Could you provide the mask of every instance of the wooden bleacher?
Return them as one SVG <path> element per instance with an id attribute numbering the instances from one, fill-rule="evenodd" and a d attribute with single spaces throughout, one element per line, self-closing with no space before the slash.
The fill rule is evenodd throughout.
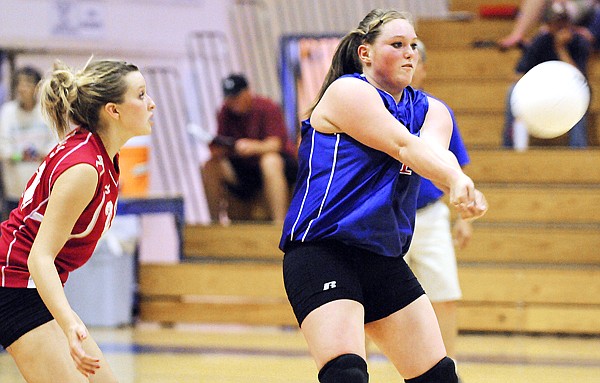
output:
<path id="1" fill-rule="evenodd" d="M 454 108 L 472 160 L 467 171 L 486 195 L 490 205 L 489 214 L 475 222 L 472 244 L 457 253 L 463 297 L 459 313 L 459 327 L 463 331 L 589 334 L 600 335 L 600 260 L 597 254 L 600 247 L 600 154 L 595 126 L 590 127 L 591 149 L 577 150 L 556 146 L 540 146 L 522 153 L 499 149 L 503 118 L 504 100 L 518 52 L 512 51 L 502 53 L 490 48 L 474 49 L 471 42 L 478 40 L 495 40 L 509 32 L 513 22 L 505 20 L 475 20 L 468 22 L 424 20 L 418 23 L 418 33 L 428 46 L 429 84 L 427 90 L 443 99 Z M 141 265 L 139 279 L 141 299 L 140 316 L 142 320 L 168 323 L 183 322 L 238 323 L 256 325 L 296 325 L 283 288 L 281 265 L 282 254 L 277 248 L 280 230 L 272 225 L 248 222 L 229 226 L 189 226 L 185 228 L 183 249 L 185 260 L 177 265 Z M 453 9 L 475 11 L 482 1 L 452 1 Z M 600 65 L 594 61 L 591 66 L 591 78 L 600 80 Z M 600 101 L 594 97 L 592 112 L 600 111 Z"/>
<path id="2" fill-rule="evenodd" d="M 521 55 L 520 49 L 501 51 L 493 46 L 475 48 L 474 43 L 483 41 L 491 43 L 510 32 L 512 20 L 486 20 L 474 19 L 465 21 L 422 20 L 418 24 L 418 34 L 428 47 L 427 56 L 428 80 L 426 90 L 447 102 L 451 105 L 461 126 L 461 130 L 471 147 L 496 148 L 500 146 L 504 119 L 504 114 L 507 91 L 514 80 L 514 67 Z M 588 117 L 588 133 L 590 145 L 600 146 L 600 122 L 598 116 L 600 109 L 600 98 L 593 96 Z M 600 81 L 600 61 L 596 53 L 589 62 L 588 76 L 592 87 Z M 474 11 L 483 2 L 479 1 L 459 1 L 454 7 Z M 532 138 L 533 144 L 556 145 L 566 145 L 566 135 L 557 139 L 540 141 Z M 485 1 L 491 4 L 495 1 Z"/>
<path id="3" fill-rule="evenodd" d="M 140 315 L 142 320 L 169 323 L 181 322 L 208 323 L 228 323 L 258 325 L 293 325 L 294 318 L 283 289 L 283 283 L 280 262 L 238 262 L 225 259 L 217 262 L 188 262 L 176 265 L 146 265 L 140 268 L 140 289 L 142 296 Z"/>
<path id="4" fill-rule="evenodd" d="M 507 150 L 471 150 L 469 154 L 472 162 L 467 166 L 468 174 L 478 182 L 501 184 L 556 184 L 565 186 L 570 185 L 600 185 L 600 150 L 574 150 L 566 148 L 554 148 L 550 150 L 532 150 L 524 152 L 518 152 Z"/>
<path id="5" fill-rule="evenodd" d="M 544 141 L 532 139 L 532 144 L 548 147 L 521 153 L 498 149 L 501 143 L 507 89 L 514 80 L 514 67 L 521 54 L 518 50 L 502 52 L 490 46 L 475 48 L 476 42 L 492 42 L 508 34 L 513 25 L 511 20 L 476 20 L 460 22 L 441 22 L 430 20 L 419 23 L 419 35 L 428 45 L 428 91 L 446 101 L 454 109 L 472 160 L 467 170 L 485 192 L 491 207 L 489 213 L 475 224 L 474 238 L 469 247 L 458 253 L 460 279 L 464 296 L 460 309 L 460 330 L 581 333 L 599 333 L 600 299 L 596 298 L 600 285 L 596 280 L 600 275 L 600 263 L 595 250 L 598 245 L 600 202 L 597 198 L 600 185 L 597 114 L 600 107 L 598 98 L 592 98 L 588 127 L 590 143 L 595 149 L 581 151 L 553 146 L 566 144 L 566 137 Z M 505 1 L 452 0 L 453 10 L 476 12 L 481 4 L 510 3 Z M 589 78 L 592 85 L 600 78 L 600 63 L 592 59 L 589 68 Z M 442 27 L 446 33 L 438 33 Z"/>
<path id="6" fill-rule="evenodd" d="M 600 151 L 569 151 L 571 161 L 565 161 L 562 171 L 573 176 L 558 180 L 555 172 L 543 172 L 531 183 L 508 184 L 503 180 L 499 183 L 491 183 L 489 179 L 482 186 L 491 207 L 490 213 L 474 224 L 474 239 L 468 248 L 458 253 L 460 279 L 464 296 L 460 309 L 460 329 L 476 331 L 557 332 L 566 333 L 600 333 L 600 322 L 592 320 L 600 315 L 600 259 L 596 256 L 600 243 L 600 195 L 597 184 L 578 184 L 577 163 L 585 163 L 591 153 L 598 158 Z M 144 265 L 140 268 L 141 320 L 165 322 L 189 321 L 194 322 L 240 323 L 260 325 L 295 325 L 283 289 L 281 271 L 281 252 L 276 248 L 280 233 L 279 228 L 263 223 L 240 223 L 230 227 L 212 226 L 187 226 L 184 233 L 184 254 L 187 261 L 176 265 Z M 544 158 L 539 154 L 558 155 L 564 151 L 551 149 L 518 153 L 524 168 L 543 166 Z M 480 170 L 492 167 L 498 163 L 496 153 L 477 157 Z"/>

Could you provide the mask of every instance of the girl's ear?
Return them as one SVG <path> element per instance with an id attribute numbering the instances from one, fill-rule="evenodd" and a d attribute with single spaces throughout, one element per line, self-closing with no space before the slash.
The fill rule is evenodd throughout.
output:
<path id="1" fill-rule="evenodd" d="M 358 56 L 359 59 L 366 64 L 370 64 L 371 63 L 370 54 L 370 50 L 368 46 L 363 44 L 359 46 L 357 50 Z"/>
<path id="2" fill-rule="evenodd" d="M 110 117 L 118 120 L 120 118 L 120 114 L 117 105 L 114 103 L 108 102 L 110 103 L 105 104 L 104 109 L 108 116 Z"/>

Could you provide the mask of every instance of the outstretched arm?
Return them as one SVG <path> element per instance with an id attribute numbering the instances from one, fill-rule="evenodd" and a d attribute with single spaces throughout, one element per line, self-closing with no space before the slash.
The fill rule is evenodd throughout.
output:
<path id="1" fill-rule="evenodd" d="M 476 193 L 472 180 L 463 173 L 454 156 L 439 144 L 431 143 L 413 135 L 386 110 L 376 89 L 361 80 L 350 78 L 343 78 L 333 82 L 327 90 L 312 114 L 311 121 L 314 128 L 324 133 L 346 133 L 365 145 L 381 151 L 400 161 L 421 175 L 446 188 L 449 192 L 451 203 L 458 207 L 461 214 L 465 211 L 466 218 L 475 218 L 483 214 L 486 208 L 481 193 Z M 445 115 L 451 127 L 451 120 L 448 110 L 434 106 L 427 118 L 434 124 Z M 474 210 L 476 203 L 481 204 Z"/>

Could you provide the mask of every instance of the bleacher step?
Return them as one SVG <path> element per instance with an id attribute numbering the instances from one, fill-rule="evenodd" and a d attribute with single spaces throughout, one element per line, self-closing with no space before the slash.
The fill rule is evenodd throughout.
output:
<path id="1" fill-rule="evenodd" d="M 600 265 L 598 254 L 600 247 L 600 227 L 565 226 L 561 227 L 502 225 L 475 223 L 471 241 L 466 248 L 456 251 L 458 263 L 484 264 L 488 265 L 493 264 L 499 265 L 506 264 L 541 265 Z"/>
<path id="2" fill-rule="evenodd" d="M 465 171 L 478 183 L 499 184 L 535 184 L 576 185 L 580 186 L 591 185 L 600 185 L 600 150 L 552 149 L 546 148 L 542 149 L 532 149 L 521 152 L 510 150 L 469 150 L 471 162 Z"/>
<path id="3" fill-rule="evenodd" d="M 459 329 L 464 330 L 512 331 L 591 333 L 600 333 L 600 322 L 591 320 L 593 315 L 600 313 L 600 267 L 522 267 L 466 265 L 462 264 L 458 268 L 464 297 L 460 305 L 460 316 Z M 215 265 L 182 263 L 175 265 L 142 265 L 140 272 L 141 320 L 163 322 L 230 323 L 259 325 L 296 325 L 283 289 L 281 266 L 273 264 L 227 264 Z M 562 313 L 562 317 L 543 316 L 539 313 Z M 581 320 L 570 319 L 575 314 L 580 315 Z"/>
<path id="4" fill-rule="evenodd" d="M 239 259 L 273 261 L 281 261 L 283 254 L 278 248 L 279 240 L 281 236 L 281 226 L 265 223 L 237 223 L 231 226 L 211 225 L 187 225 L 184 231 L 184 246 L 183 251 L 185 256 L 192 258 L 204 257 L 224 259 Z"/>
<path id="5" fill-rule="evenodd" d="M 544 185 L 540 186 L 528 185 L 522 186 L 506 185 L 498 186 L 485 184 L 480 186 L 480 190 L 486 195 L 490 210 L 477 222 L 550 224 L 600 224 L 600 187 L 575 187 Z"/>
<path id="6" fill-rule="evenodd" d="M 507 92 L 512 82 L 501 79 L 473 79 L 469 81 L 450 80 L 446 81 L 432 81 L 427 84 L 427 91 L 436 97 L 444 101 L 457 113 L 462 112 L 495 113 L 504 112 L 506 105 Z M 592 97 L 590 105 L 590 113 L 597 113 L 600 109 L 600 97 Z"/>
<path id="7" fill-rule="evenodd" d="M 439 81 L 464 81 L 468 82 L 478 80 L 502 80 L 510 84 L 516 79 L 515 68 L 523 53 L 517 49 L 502 51 L 496 48 L 475 48 L 471 47 L 459 49 L 451 48 L 446 49 L 440 48 L 427 50 L 427 85 Z M 592 81 L 600 79 L 600 61 L 593 55 L 588 64 L 588 79 Z"/>
<path id="8" fill-rule="evenodd" d="M 475 41 L 489 41 L 494 42 L 510 33 L 514 22 L 511 20 L 498 19 L 486 20 L 475 18 L 471 20 L 462 21 L 438 19 L 427 19 L 419 20 L 416 25 L 416 31 L 418 36 L 425 44 L 429 49 L 472 48 Z"/>

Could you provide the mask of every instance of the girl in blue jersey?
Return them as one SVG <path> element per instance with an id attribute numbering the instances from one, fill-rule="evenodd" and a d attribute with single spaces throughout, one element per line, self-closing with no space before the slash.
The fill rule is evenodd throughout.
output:
<path id="1" fill-rule="evenodd" d="M 297 185 L 284 225 L 280 246 L 285 253 L 283 267 L 286 292 L 319 372 L 319 382 L 368 383 L 365 344 L 365 332 L 389 358 L 407 382 L 457 382 L 454 362 L 447 357 L 434 312 L 420 285 L 402 258 L 409 246 L 413 230 L 420 175 L 432 180 L 446 192 L 462 217 L 474 219 L 484 214 L 487 208 L 484 196 L 475 188 L 471 179 L 463 173 L 455 157 L 447 150 L 452 128 L 450 114 L 442 103 L 408 87 L 418 60 L 416 50 L 417 36 L 407 15 L 393 10 L 373 10 L 340 42 L 319 95 L 302 126 Z"/>

